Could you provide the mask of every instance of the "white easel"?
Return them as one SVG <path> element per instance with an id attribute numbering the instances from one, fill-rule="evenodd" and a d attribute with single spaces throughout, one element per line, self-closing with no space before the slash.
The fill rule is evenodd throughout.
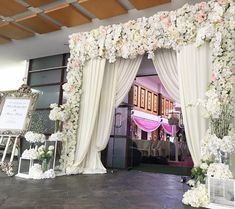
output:
<path id="1" fill-rule="evenodd" d="M 14 157 L 17 145 L 18 140 L 19 142 L 20 136 L 18 135 L 0 135 L 0 145 L 4 145 L 3 144 L 4 139 L 8 139 L 7 140 L 4 150 L 1 160 L 0 164 L 0 168 L 4 171 L 10 176 L 14 174 L 12 173 L 11 172 L 12 164 Z M 13 145 L 10 160 L 7 162 L 5 162 L 6 157 L 8 149 L 9 149 L 10 143 L 12 141 L 13 141 Z"/>

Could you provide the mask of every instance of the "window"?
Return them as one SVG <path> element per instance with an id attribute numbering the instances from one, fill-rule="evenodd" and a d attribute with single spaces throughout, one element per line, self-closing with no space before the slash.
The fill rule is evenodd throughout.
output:
<path id="1" fill-rule="evenodd" d="M 54 122 L 49 120 L 50 104 L 55 103 L 61 104 L 65 102 L 63 95 L 63 91 L 62 86 L 66 81 L 66 71 L 67 59 L 69 58 L 69 54 L 59 54 L 61 55 L 56 55 L 34 59 L 30 60 L 29 65 L 28 84 L 33 90 L 38 91 L 40 95 L 37 103 L 35 112 L 33 114 L 32 118 L 32 122 L 30 130 L 33 131 L 43 133 L 48 135 L 54 132 Z"/>

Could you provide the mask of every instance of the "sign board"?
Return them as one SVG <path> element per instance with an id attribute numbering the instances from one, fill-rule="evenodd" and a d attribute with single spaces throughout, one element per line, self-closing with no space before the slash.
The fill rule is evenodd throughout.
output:
<path id="1" fill-rule="evenodd" d="M 28 109 L 30 104 L 30 99 L 18 99 L 6 98 L 4 103 L 0 117 L 0 129 L 11 129 L 15 130 L 16 129 L 20 129 L 20 130 L 24 128 L 25 121 L 27 116 Z"/>
<path id="2" fill-rule="evenodd" d="M 15 91 L 3 92 L 0 93 L 0 134 L 6 134 L 23 135 L 28 129 L 30 125 L 31 117 L 38 97 L 38 93 L 32 93 L 30 89 L 26 86 L 22 86 L 19 90 Z"/>

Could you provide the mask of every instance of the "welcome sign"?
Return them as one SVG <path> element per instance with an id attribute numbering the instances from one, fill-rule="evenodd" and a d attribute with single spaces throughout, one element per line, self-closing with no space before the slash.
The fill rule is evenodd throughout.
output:
<path id="1" fill-rule="evenodd" d="M 24 128 L 25 122 L 27 115 L 30 103 L 30 99 L 22 99 L 6 98 L 4 103 L 0 117 L 0 129 L 12 129 L 21 130 Z"/>
<path id="2" fill-rule="evenodd" d="M 32 114 L 38 98 L 38 93 L 33 93 L 30 88 L 26 85 L 24 84 L 16 91 L 12 91 L 0 92 L 0 134 L 7 135 L 24 135 L 25 132 L 29 129 L 31 121 Z"/>

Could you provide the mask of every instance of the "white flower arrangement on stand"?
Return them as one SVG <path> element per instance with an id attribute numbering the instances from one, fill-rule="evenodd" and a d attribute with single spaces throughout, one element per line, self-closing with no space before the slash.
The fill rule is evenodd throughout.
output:
<path id="1" fill-rule="evenodd" d="M 56 178 L 55 177 L 55 173 L 53 169 L 49 169 L 49 162 L 53 155 L 54 146 L 52 146 L 46 147 L 45 145 L 41 145 L 35 152 L 37 153 L 37 157 L 36 159 L 40 160 L 42 164 L 41 165 L 39 164 L 38 163 L 33 165 L 29 170 L 29 177 L 35 179 Z"/>
<path id="2" fill-rule="evenodd" d="M 50 169 L 44 172 L 43 172 L 40 164 L 35 164 L 30 168 L 29 173 L 30 178 L 35 179 L 42 179 L 55 178 L 55 174 L 53 169 Z"/>
<path id="3" fill-rule="evenodd" d="M 206 207 L 209 203 L 209 199 L 207 189 L 205 184 L 201 184 L 199 183 L 198 185 L 194 187 L 183 195 L 183 200 L 182 202 L 187 205 L 191 205 L 193 207 Z"/>
<path id="4" fill-rule="evenodd" d="M 211 164 L 210 164 L 207 170 L 207 176 L 209 177 L 213 177 L 219 179 L 232 179 L 233 177 L 232 172 L 230 170 L 228 165 L 221 163 L 213 163 Z"/>
<path id="5" fill-rule="evenodd" d="M 24 159 L 30 159 L 34 160 L 38 159 L 38 152 L 37 148 L 32 148 L 24 150 L 24 152 L 23 152 L 21 157 Z"/>
<path id="6" fill-rule="evenodd" d="M 28 141 L 30 143 L 44 143 L 46 139 L 46 138 L 44 134 L 35 133 L 31 131 L 27 132 L 26 131 L 25 137 L 26 141 Z"/>
<path id="7" fill-rule="evenodd" d="M 53 155 L 54 147 L 55 146 L 51 146 L 47 147 L 45 145 L 41 145 L 39 148 L 38 145 L 40 142 L 41 144 L 46 142 L 46 138 L 44 134 L 35 133 L 30 131 L 25 134 L 25 138 L 30 144 L 30 148 L 25 150 L 24 151 L 21 156 L 20 163 L 19 167 L 20 165 L 21 167 L 21 160 L 30 160 L 29 172 L 28 176 L 19 172 L 20 171 L 19 169 L 18 173 L 20 177 L 24 177 L 36 179 L 52 178 L 56 177 L 53 169 L 49 169 L 49 162 Z M 41 165 L 37 163 L 35 165 L 34 162 L 36 160 L 42 161 Z M 61 137 L 61 134 L 56 137 Z"/>
<path id="8" fill-rule="evenodd" d="M 48 141 L 63 141 L 65 137 L 63 132 L 57 132 L 55 133 L 54 133 L 49 137 Z"/>

